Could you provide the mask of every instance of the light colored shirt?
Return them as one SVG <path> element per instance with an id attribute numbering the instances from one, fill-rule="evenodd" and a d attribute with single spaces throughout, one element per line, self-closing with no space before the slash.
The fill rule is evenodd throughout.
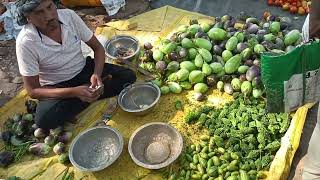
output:
<path id="1" fill-rule="evenodd" d="M 61 24 L 62 36 L 62 44 L 59 43 L 46 36 L 36 29 L 34 25 L 30 24 L 24 25 L 17 38 L 16 43 L 16 50 L 17 58 L 20 74 L 23 76 L 34 76 L 39 75 L 40 85 L 51 85 L 72 79 L 74 77 L 83 69 L 86 63 L 81 50 L 81 40 L 85 42 L 89 41 L 93 35 L 93 32 L 89 29 L 78 15 L 73 11 L 69 9 L 58 9 L 58 16 Z"/>

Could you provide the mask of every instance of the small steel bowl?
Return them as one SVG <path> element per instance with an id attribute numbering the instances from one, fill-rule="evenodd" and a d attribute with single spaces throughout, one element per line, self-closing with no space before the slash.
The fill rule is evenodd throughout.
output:
<path id="1" fill-rule="evenodd" d="M 120 155 L 123 149 L 123 138 L 121 134 L 117 130 L 107 126 L 99 126 L 97 127 L 91 128 L 79 134 L 72 142 L 69 151 L 69 158 L 72 164 L 77 168 L 82 171 L 92 172 L 99 171 L 106 168 L 112 164 Z"/>
<path id="2" fill-rule="evenodd" d="M 161 92 L 159 87 L 149 82 L 145 82 L 147 83 L 135 83 L 123 89 L 120 93 L 118 97 L 118 103 L 122 110 L 127 111 L 125 112 L 133 113 L 137 115 L 144 115 L 152 111 L 156 106 L 157 105 L 161 95 Z"/>
<path id="3" fill-rule="evenodd" d="M 107 57 L 113 60 L 117 60 L 121 61 L 121 59 L 132 61 L 138 57 L 140 50 L 140 48 L 139 43 L 137 39 L 131 36 L 123 35 L 118 35 L 113 37 L 105 43 L 105 52 Z M 120 58 L 116 56 L 120 53 L 130 50 L 132 50 L 132 54 L 128 56 L 124 56 Z"/>
<path id="4" fill-rule="evenodd" d="M 165 123 L 159 122 L 150 123 L 146 124 L 139 128 L 134 132 L 130 138 L 128 148 L 129 153 L 134 162 L 138 165 L 145 168 L 150 169 L 159 169 L 168 166 L 178 158 L 182 151 L 183 145 L 183 139 L 180 133 L 176 129 L 169 125 Z M 162 162 L 157 163 L 153 163 L 148 160 L 151 159 L 147 157 L 147 151 L 151 144 L 154 144 L 155 142 L 159 142 L 164 145 L 169 147 L 169 153 L 168 157 L 164 158 Z M 153 150 L 157 151 L 153 154 L 165 154 L 156 149 Z"/>

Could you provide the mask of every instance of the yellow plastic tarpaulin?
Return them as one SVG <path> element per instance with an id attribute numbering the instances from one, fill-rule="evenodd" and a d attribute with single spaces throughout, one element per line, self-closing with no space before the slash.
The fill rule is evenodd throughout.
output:
<path id="1" fill-rule="evenodd" d="M 118 160 L 109 167 L 101 171 L 92 173 L 82 172 L 74 168 L 69 164 L 65 165 L 58 163 L 57 157 L 52 154 L 45 158 L 41 158 L 29 155 L 24 157 L 21 161 L 12 165 L 7 168 L 0 168 L 0 178 L 4 178 L 15 175 L 25 179 L 61 179 L 65 171 L 72 172 L 74 179 L 141 179 L 162 179 L 163 170 L 150 170 L 137 166 L 131 159 L 128 152 L 128 141 L 132 133 L 139 127 L 146 123 L 153 122 L 167 122 L 177 128 L 182 135 L 184 139 L 185 144 L 199 140 L 199 136 L 205 132 L 194 125 L 190 125 L 183 123 L 184 112 L 174 109 L 175 103 L 178 99 L 185 105 L 184 110 L 186 111 L 190 102 L 195 103 L 199 103 L 192 100 L 192 91 L 176 95 L 166 95 L 161 97 L 159 104 L 153 112 L 143 117 L 137 117 L 118 109 L 116 113 L 108 124 L 120 131 L 124 138 L 124 146 L 123 151 Z M 169 36 L 179 25 L 188 24 L 189 20 L 195 18 L 204 21 L 213 22 L 214 18 L 199 14 L 167 6 L 133 17 L 127 20 L 107 23 L 102 27 L 97 28 L 95 34 L 104 36 L 110 38 L 115 35 L 124 34 L 134 36 L 142 43 L 147 42 L 157 43 L 159 39 Z M 305 119 L 308 109 L 313 105 L 309 104 L 298 109 L 294 115 L 290 126 L 282 141 L 282 145 L 275 158 L 268 173 L 268 179 L 286 179 L 294 154 L 298 147 Z M 111 99 L 106 99 L 94 103 L 77 116 L 78 122 L 70 128 L 74 137 L 82 131 L 95 125 L 102 117 Z M 26 92 L 23 91 L 19 94 L 0 109 L 0 122 L 1 124 L 15 113 L 25 112 L 24 102 L 27 97 Z M 216 105 L 232 100 L 231 96 L 215 91 L 208 92 L 210 97 Z M 4 145 L 0 143 L 0 148 Z"/>

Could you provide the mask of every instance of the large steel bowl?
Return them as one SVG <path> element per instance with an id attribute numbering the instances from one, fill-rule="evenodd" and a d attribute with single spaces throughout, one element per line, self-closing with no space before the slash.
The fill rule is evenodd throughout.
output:
<path id="1" fill-rule="evenodd" d="M 147 82 L 145 83 L 135 83 L 123 89 L 120 93 L 118 97 L 118 103 L 121 108 L 122 109 L 127 112 L 136 114 L 137 115 L 144 115 L 152 111 L 156 106 L 157 105 L 160 98 L 161 94 L 160 88 L 152 83 Z"/>
<path id="2" fill-rule="evenodd" d="M 155 122 L 153 123 L 149 123 L 137 129 L 132 135 L 129 141 L 128 150 L 131 157 L 136 164 L 142 167 L 149 169 L 159 169 L 165 167 L 169 165 L 177 159 L 181 153 L 183 146 L 183 139 L 180 133 L 176 129 L 169 125 L 165 123 L 159 122 Z M 156 148 L 153 149 L 155 155 L 164 154 L 165 156 L 167 152 L 162 152 L 161 144 L 164 148 L 168 148 L 169 152 L 168 156 L 165 157 L 156 163 L 150 161 L 151 158 L 148 157 L 148 149 L 151 145 L 156 143 L 160 148 L 156 149 Z"/>
<path id="3" fill-rule="evenodd" d="M 117 130 L 107 126 L 99 126 L 87 130 L 81 133 L 75 138 L 71 144 L 69 152 L 69 157 L 72 164 L 77 168 L 82 171 L 92 172 L 97 171 L 104 169 L 112 164 L 120 155 L 123 149 L 123 138 Z"/>
<path id="4" fill-rule="evenodd" d="M 113 60 L 117 60 L 121 61 L 121 59 L 132 61 L 138 56 L 140 51 L 140 47 L 139 43 L 137 39 L 131 36 L 123 35 L 118 35 L 113 37 L 105 43 L 105 52 L 107 56 L 108 57 Z M 124 56 L 120 58 L 118 56 L 120 51 L 121 52 L 128 51 L 128 50 L 132 51 L 132 54 L 128 56 Z"/>

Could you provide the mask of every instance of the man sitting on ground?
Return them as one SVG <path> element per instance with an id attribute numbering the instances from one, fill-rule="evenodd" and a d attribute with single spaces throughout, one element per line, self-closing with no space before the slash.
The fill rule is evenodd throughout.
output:
<path id="1" fill-rule="evenodd" d="M 24 86 L 30 96 L 39 100 L 35 118 L 36 123 L 40 128 L 51 129 L 61 125 L 67 120 L 71 120 L 91 103 L 99 99 L 115 96 L 119 94 L 125 84 L 136 82 L 136 75 L 130 70 L 120 66 L 109 64 L 105 64 L 105 54 L 104 49 L 92 32 L 75 12 L 69 9 L 61 9 L 57 10 L 55 1 L 51 0 L 16 0 L 18 25 L 24 25 L 16 40 L 16 52 L 20 72 L 23 78 Z M 93 49 L 94 53 L 94 61 L 89 56 L 86 60 L 82 55 L 81 46 L 81 40 Z M 102 91 L 94 91 L 95 87 L 103 86 Z"/>

